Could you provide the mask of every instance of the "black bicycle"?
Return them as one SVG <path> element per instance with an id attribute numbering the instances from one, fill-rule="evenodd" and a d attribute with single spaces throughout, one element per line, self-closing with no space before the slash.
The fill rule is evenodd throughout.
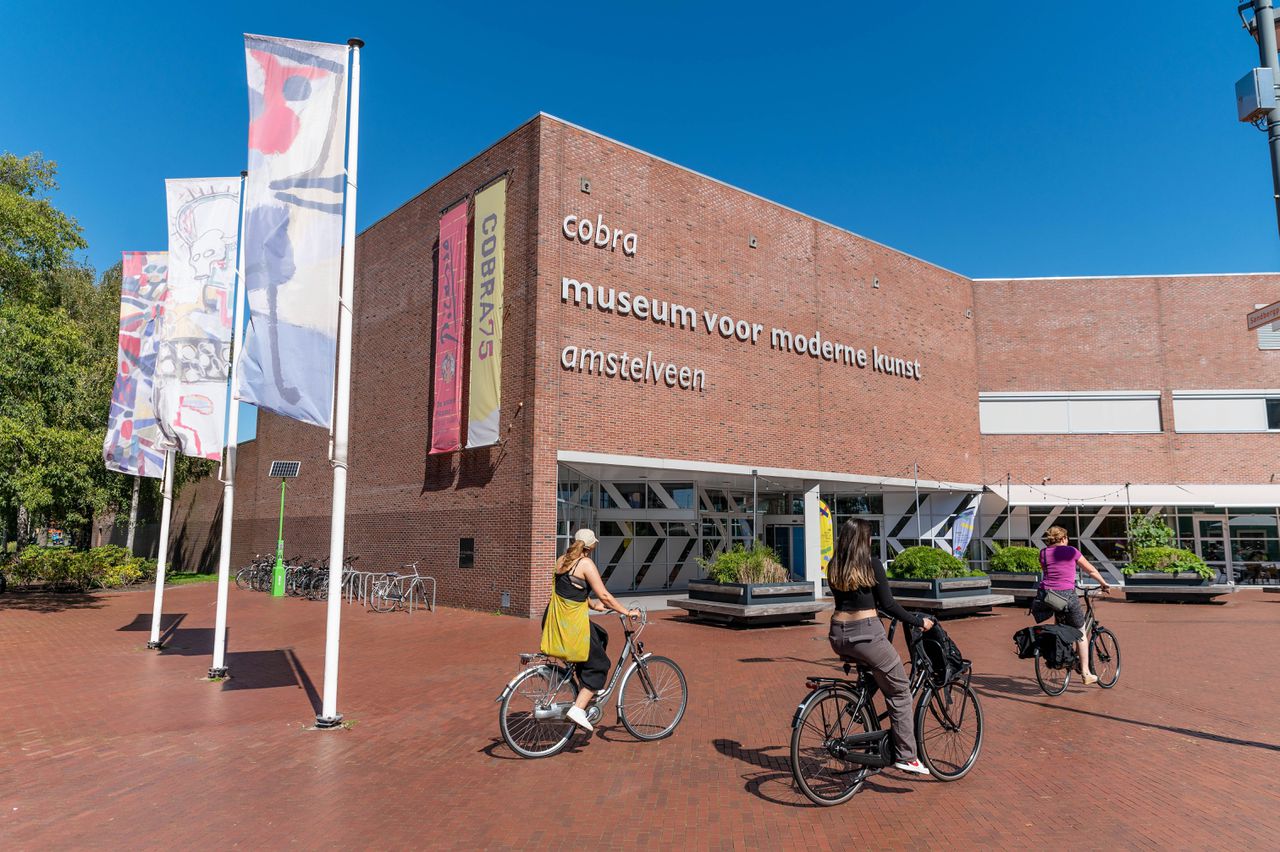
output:
<path id="1" fill-rule="evenodd" d="M 1119 678 L 1121 658 L 1118 640 L 1113 632 L 1098 622 L 1093 608 L 1092 599 L 1103 593 L 1099 587 L 1076 584 L 1076 589 L 1084 592 L 1085 611 L 1086 617 L 1083 635 L 1089 637 L 1089 661 L 1093 674 L 1098 675 L 1098 685 L 1107 689 L 1112 688 Z M 1063 667 L 1052 667 L 1041 653 L 1038 641 L 1034 653 L 1036 679 L 1042 691 L 1051 696 L 1061 695 L 1068 688 L 1072 672 L 1077 670 L 1080 662 L 1078 653 L 1072 644 L 1069 658 Z M 1044 627 L 1036 625 L 1032 632 L 1038 634 Z"/>
<path id="2" fill-rule="evenodd" d="M 801 791 L 814 803 L 826 806 L 842 804 L 858 792 L 869 775 L 896 762 L 890 727 L 880 727 L 888 717 L 888 710 L 878 712 L 873 699 L 879 688 L 870 670 L 859 665 L 857 680 L 812 676 L 805 681 L 810 693 L 801 701 L 793 717 L 790 757 L 793 776 Z M 983 736 L 983 714 L 977 696 L 970 684 L 971 666 L 968 660 L 949 677 L 936 671 L 923 646 L 923 631 L 910 627 L 906 632 L 910 656 L 910 689 L 915 701 L 915 735 L 919 757 L 935 779 L 953 782 L 967 775 L 979 757 Z M 898 625 L 894 620 L 887 636 L 891 643 Z M 854 666 L 845 662 L 844 671 L 847 676 Z"/>

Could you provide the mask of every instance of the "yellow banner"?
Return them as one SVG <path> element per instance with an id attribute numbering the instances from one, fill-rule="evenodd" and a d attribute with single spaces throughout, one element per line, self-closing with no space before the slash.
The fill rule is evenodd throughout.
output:
<path id="1" fill-rule="evenodd" d="M 499 421 L 501 397 L 502 329 L 505 238 L 505 202 L 507 182 L 505 177 L 476 194 L 474 207 L 473 272 L 474 278 L 472 290 L 468 429 L 467 448 L 496 444 L 499 440 Z"/>
<path id="2" fill-rule="evenodd" d="M 820 500 L 819 505 L 820 558 L 822 573 L 825 577 L 828 565 L 834 555 L 834 535 L 833 522 L 830 509 L 825 502 Z"/>

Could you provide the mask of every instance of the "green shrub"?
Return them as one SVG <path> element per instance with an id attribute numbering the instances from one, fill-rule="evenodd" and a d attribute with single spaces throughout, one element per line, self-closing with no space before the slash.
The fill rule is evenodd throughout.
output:
<path id="1" fill-rule="evenodd" d="M 125 549 L 117 546 L 104 546 L 85 551 L 77 551 L 67 547 L 45 547 L 29 546 L 22 549 L 6 572 L 17 583 L 27 586 L 40 581 L 51 589 L 85 591 L 91 588 L 117 588 L 155 576 L 155 564 L 153 560 L 134 557 Z"/>
<path id="2" fill-rule="evenodd" d="M 1010 573 L 1024 573 L 1029 574 L 1042 572 L 1039 556 L 1039 550 L 1033 547 L 1025 546 L 1013 546 L 1003 547 L 996 543 L 995 552 L 989 562 L 990 571 Z"/>
<path id="3" fill-rule="evenodd" d="M 1141 572 L 1156 572 L 1174 574 L 1181 572 L 1195 571 L 1202 579 L 1212 580 L 1217 574 L 1194 552 L 1183 549 L 1165 546 L 1137 548 L 1133 558 L 1122 570 L 1126 576 Z"/>
<path id="4" fill-rule="evenodd" d="M 740 543 L 708 560 L 700 558 L 696 560 L 706 572 L 708 579 L 722 583 L 742 583 L 746 584 L 786 582 L 789 578 L 786 569 L 780 564 L 777 554 L 770 548 L 757 542 L 749 549 Z"/>
<path id="5" fill-rule="evenodd" d="M 1128 525 L 1128 535 L 1130 546 L 1135 549 L 1159 547 L 1170 548 L 1174 546 L 1176 537 L 1174 532 L 1160 516 L 1149 517 L 1140 514 L 1132 517 Z"/>
<path id="6" fill-rule="evenodd" d="M 913 579 L 928 580 L 957 577 L 984 576 L 983 572 L 970 570 L 964 561 L 944 550 L 930 546 L 911 546 L 895 556 L 887 575 L 895 579 Z"/>

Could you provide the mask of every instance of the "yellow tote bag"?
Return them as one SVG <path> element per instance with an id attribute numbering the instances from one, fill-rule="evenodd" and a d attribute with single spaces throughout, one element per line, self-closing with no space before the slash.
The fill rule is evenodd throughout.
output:
<path id="1" fill-rule="evenodd" d="M 540 649 L 544 654 L 571 662 L 583 662 L 588 658 L 590 641 L 587 603 L 567 600 L 553 591 L 551 597 L 543 627 Z"/>

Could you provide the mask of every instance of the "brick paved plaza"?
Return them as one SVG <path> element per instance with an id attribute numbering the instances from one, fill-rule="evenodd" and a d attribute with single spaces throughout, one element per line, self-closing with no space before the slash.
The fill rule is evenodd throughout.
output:
<path id="1" fill-rule="evenodd" d="M 953 784 L 881 774 L 846 806 L 813 808 L 793 789 L 786 763 L 789 721 L 807 674 L 833 668 L 823 625 L 734 632 L 661 614 L 647 632 L 648 647 L 678 659 L 690 679 L 687 717 L 671 739 L 638 744 L 616 725 L 612 708 L 594 739 L 547 761 L 518 760 L 499 740 L 494 699 L 517 666 L 517 652 L 536 648 L 536 625 L 530 621 L 466 611 L 383 615 L 345 609 L 340 708 L 352 726 L 332 733 L 309 731 L 321 687 L 324 605 L 232 590 L 229 683 L 203 682 L 212 637 L 214 588 L 206 584 L 167 590 L 169 645 L 162 655 L 144 650 L 151 595 L 130 592 L 88 597 L 0 596 L 0 846 L 11 848 L 117 847 L 154 848 L 380 847 L 829 848 L 849 846 L 1274 848 L 1280 825 L 1280 714 L 1279 595 L 1244 592 L 1219 607 L 1104 603 L 1099 615 L 1122 639 L 1123 672 L 1116 690 L 1073 687 L 1056 700 L 1038 693 L 1029 661 L 1016 660 L 1008 637 L 1028 620 L 1020 609 L 949 623 L 950 632 L 974 662 L 987 723 L 984 751 L 971 776 Z M 621 632 L 610 623 L 615 655 Z"/>

